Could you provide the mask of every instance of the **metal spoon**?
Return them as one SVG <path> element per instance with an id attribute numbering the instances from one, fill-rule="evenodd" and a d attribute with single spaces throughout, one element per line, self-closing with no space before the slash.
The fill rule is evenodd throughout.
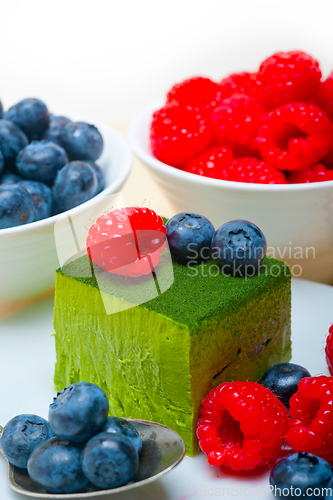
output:
<path id="1" fill-rule="evenodd" d="M 181 437 L 174 431 L 169 428 L 159 424 L 144 420 L 126 419 L 133 423 L 140 434 L 142 438 L 142 451 L 140 455 L 139 468 L 137 474 L 131 482 L 124 486 L 112 489 L 105 490 L 101 490 L 89 485 L 78 493 L 58 494 L 49 493 L 45 490 L 37 486 L 30 478 L 26 470 L 14 466 L 7 461 L 8 470 L 7 473 L 7 480 L 12 489 L 19 493 L 32 497 L 52 499 L 88 498 L 97 497 L 108 494 L 124 492 L 147 484 L 159 478 L 163 475 L 171 470 L 182 461 L 185 455 L 185 444 Z M 0 425 L 0 438 L 2 433 L 3 429 Z M 0 442 L 0 451 L 2 451 Z"/>

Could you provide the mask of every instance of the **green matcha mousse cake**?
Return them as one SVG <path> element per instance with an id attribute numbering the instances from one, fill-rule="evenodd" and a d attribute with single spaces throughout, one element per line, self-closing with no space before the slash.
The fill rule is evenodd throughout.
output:
<path id="1" fill-rule="evenodd" d="M 289 269 L 285 264 L 265 256 L 263 263 L 264 272 L 247 279 L 227 276 L 215 272 L 210 261 L 190 268 L 173 262 L 174 283 L 163 293 L 140 305 L 118 307 L 122 301 L 136 303 L 136 293 L 142 294 L 142 287 L 151 286 L 148 282 L 112 275 L 101 269 L 99 279 L 96 278 L 96 265 L 93 274 L 88 256 L 82 256 L 56 272 L 55 313 L 54 322 L 57 359 L 55 373 L 55 385 L 59 391 L 73 382 L 86 381 L 98 384 L 108 395 L 111 415 L 149 420 L 161 423 L 177 431 L 185 441 L 188 455 L 194 455 L 198 450 L 196 427 L 202 402 L 211 389 L 224 381 L 241 380 L 258 380 L 272 364 L 289 361 L 291 354 L 291 281 Z M 109 315 L 104 307 L 108 300 L 118 301 L 117 312 Z M 101 277 L 105 277 L 101 293 Z"/>

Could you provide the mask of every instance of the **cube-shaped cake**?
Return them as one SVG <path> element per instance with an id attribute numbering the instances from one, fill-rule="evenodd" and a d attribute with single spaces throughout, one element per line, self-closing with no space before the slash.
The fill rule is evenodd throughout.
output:
<path id="1" fill-rule="evenodd" d="M 109 315 L 104 307 L 107 299 L 115 303 L 124 301 L 129 302 L 146 286 L 151 286 L 148 282 L 112 275 L 101 269 L 99 279 L 96 278 L 96 265 L 93 272 L 88 256 L 82 256 L 56 272 L 55 313 L 54 324 L 57 359 L 54 382 L 59 391 L 73 382 L 84 381 L 93 382 L 103 388 L 109 397 L 111 415 L 151 420 L 166 425 L 179 433 L 186 443 L 187 454 L 192 455 L 198 451 L 196 428 L 202 401 L 211 389 L 224 381 L 241 380 L 258 380 L 271 365 L 289 360 L 291 355 L 291 281 L 289 269 L 284 263 L 265 256 L 259 275 L 246 278 L 226 276 L 216 271 L 216 265 L 211 261 L 189 267 L 173 262 L 174 282 L 165 292 L 142 304 L 131 307 L 118 307 L 119 311 Z M 103 286 L 103 294 L 100 289 L 101 277 L 108 276 Z"/>

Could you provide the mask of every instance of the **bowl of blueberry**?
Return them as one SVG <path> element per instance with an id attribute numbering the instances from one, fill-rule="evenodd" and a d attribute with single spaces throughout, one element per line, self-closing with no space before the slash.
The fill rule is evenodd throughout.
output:
<path id="1" fill-rule="evenodd" d="M 94 206 L 103 197 L 119 191 L 130 173 L 132 162 L 132 154 L 124 138 L 115 131 L 103 124 L 92 124 L 81 118 L 51 114 L 41 100 L 34 98 L 27 98 L 5 110 L 0 106 L 0 304 L 11 304 L 40 296 L 52 290 L 54 283 L 54 271 L 59 265 L 54 236 L 54 226 L 59 218 L 66 214 L 72 217 L 81 213 Z"/>
<path id="2" fill-rule="evenodd" d="M 129 137 L 133 150 L 147 167 L 178 213 L 187 210 L 206 214 L 213 224 L 239 219 L 249 219 L 262 228 L 272 246 L 271 255 L 287 261 L 295 276 L 329 283 L 333 283 L 333 234 L 331 229 L 333 217 L 333 157 L 332 142 L 333 112 L 333 73 L 325 79 L 322 75 L 319 63 L 310 55 L 300 51 L 278 52 L 264 60 L 253 72 L 243 72 L 226 76 L 219 81 L 199 76 L 175 84 L 168 92 L 165 100 L 154 103 L 142 110 L 134 119 L 131 125 Z"/>

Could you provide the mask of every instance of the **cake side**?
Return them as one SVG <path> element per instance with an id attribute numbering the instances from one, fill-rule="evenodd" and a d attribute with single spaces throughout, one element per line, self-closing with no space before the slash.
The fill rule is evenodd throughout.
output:
<path id="1" fill-rule="evenodd" d="M 196 330 L 192 331 L 191 340 L 190 364 L 191 370 L 191 389 L 193 405 L 193 427 L 195 428 L 199 417 L 202 401 L 213 388 L 226 381 L 243 380 L 258 381 L 268 368 L 277 363 L 290 361 L 291 355 L 291 276 L 283 276 L 276 280 L 276 286 L 243 305 L 242 310 L 221 318 L 218 314 L 204 325 L 201 325 L 204 330 L 205 334 L 200 336 L 200 331 Z M 193 450 L 198 446 L 196 437 L 194 433 L 193 438 Z"/>
<path id="2" fill-rule="evenodd" d="M 193 404 L 191 398 L 189 358 L 190 337 L 188 328 L 142 307 L 136 307 L 110 315 L 106 314 L 100 293 L 96 288 L 57 272 L 56 277 L 55 310 L 54 322 L 57 359 L 54 378 L 56 389 L 61 390 L 73 382 L 86 381 L 99 385 L 107 393 L 110 404 L 110 414 L 116 416 L 157 421 L 177 431 L 188 444 L 192 441 Z"/>

